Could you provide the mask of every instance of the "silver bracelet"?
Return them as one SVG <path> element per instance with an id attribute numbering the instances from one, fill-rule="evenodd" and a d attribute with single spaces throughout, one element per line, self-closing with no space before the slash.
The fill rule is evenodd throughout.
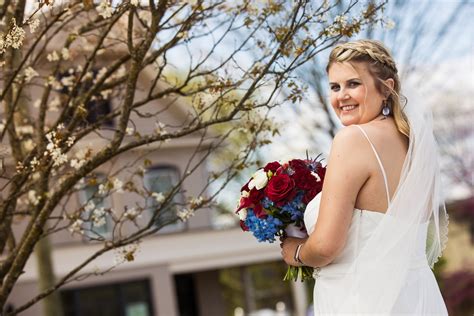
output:
<path id="1" fill-rule="evenodd" d="M 304 243 L 302 243 L 298 245 L 296 249 L 294 257 L 295 261 L 303 265 L 304 265 L 304 264 L 300 258 L 299 255 L 300 255 L 300 251 Z"/>

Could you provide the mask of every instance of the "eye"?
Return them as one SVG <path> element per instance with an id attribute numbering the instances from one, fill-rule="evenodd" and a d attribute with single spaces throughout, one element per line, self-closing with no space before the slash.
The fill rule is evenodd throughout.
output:
<path id="1" fill-rule="evenodd" d="M 332 91 L 338 91 L 339 89 L 339 85 L 331 85 L 330 88 Z"/>
<path id="2" fill-rule="evenodd" d="M 350 81 L 352 82 L 349 82 L 348 86 L 350 87 L 354 87 L 352 88 L 359 86 L 360 84 L 361 83 L 354 81 Z"/>

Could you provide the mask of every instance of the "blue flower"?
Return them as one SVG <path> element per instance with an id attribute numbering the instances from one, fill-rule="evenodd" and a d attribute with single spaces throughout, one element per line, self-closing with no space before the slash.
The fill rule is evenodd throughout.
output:
<path id="1" fill-rule="evenodd" d="M 257 239 L 260 243 L 261 242 L 267 241 L 271 243 L 275 241 L 275 237 L 278 232 L 282 229 L 283 223 L 278 219 L 270 215 L 265 218 L 257 218 L 250 208 L 245 221 L 245 224 Z"/>

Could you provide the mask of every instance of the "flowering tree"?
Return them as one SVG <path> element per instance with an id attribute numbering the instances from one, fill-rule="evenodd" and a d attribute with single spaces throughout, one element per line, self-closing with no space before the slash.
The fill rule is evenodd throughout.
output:
<path id="1" fill-rule="evenodd" d="M 377 13 L 381 4 L 360 8 L 356 18 L 326 18 L 332 6 L 326 2 L 319 5 L 303 0 L 291 2 L 272 0 L 255 3 L 251 1 L 124 1 L 114 5 L 105 0 L 97 4 L 90 0 L 57 2 L 50 0 L 37 1 L 31 8 L 25 0 L 13 1 L 0 1 L 0 60 L 1 142 L 0 251 L 2 255 L 0 267 L 0 306 L 2 310 L 35 247 L 45 277 L 40 294 L 7 314 L 15 315 L 44 298 L 54 297 L 55 291 L 66 283 L 85 277 L 83 268 L 104 253 L 119 249 L 120 261 L 132 260 L 136 243 L 165 226 L 179 220 L 185 221 L 198 209 L 211 205 L 214 198 L 238 171 L 249 165 L 252 151 L 268 142 L 268 136 L 277 132 L 268 118 L 268 111 L 282 102 L 294 102 L 302 98 L 302 91 L 293 79 L 292 73 L 343 36 L 351 36 L 365 25 L 378 21 Z M 187 166 L 176 185 L 165 192 L 153 192 L 143 185 L 143 168 L 150 164 L 147 154 L 161 149 L 166 143 L 190 138 L 198 140 L 195 150 L 188 158 Z M 75 236 L 101 243 L 102 247 L 57 280 L 51 277 L 48 236 L 68 231 Z M 218 162 L 198 195 L 182 201 L 174 198 L 181 193 L 181 184 L 210 159 Z M 117 209 L 99 207 L 98 202 L 109 194 L 128 192 L 141 197 L 143 202 Z M 94 185 L 99 189 L 82 204 L 72 208 L 69 199 L 86 185 Z M 133 151 L 137 155 L 101 178 L 94 171 L 107 164 L 118 163 L 118 158 Z M 107 237 L 95 233 L 93 228 L 105 225 L 106 219 L 112 223 L 112 235 Z M 175 109 L 184 114 L 181 121 L 171 120 L 167 112 Z M 220 183 L 212 193 L 207 188 L 218 179 Z M 152 217 L 141 217 L 150 207 L 151 199 Z M 288 90 L 284 98 L 277 98 L 281 90 Z M 347 7 L 345 14 L 354 9 L 355 1 Z M 47 310 L 49 316 L 58 311 Z M 218 159 L 226 154 L 225 162 Z"/>

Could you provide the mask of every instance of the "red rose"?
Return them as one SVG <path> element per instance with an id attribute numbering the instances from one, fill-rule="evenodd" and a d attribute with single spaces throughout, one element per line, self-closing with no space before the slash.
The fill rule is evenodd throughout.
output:
<path id="1" fill-rule="evenodd" d="M 254 188 L 255 189 L 250 190 L 248 198 L 252 203 L 257 204 L 263 199 L 264 195 L 264 194 L 263 190 L 258 190 Z"/>
<path id="2" fill-rule="evenodd" d="M 247 197 L 242 197 L 240 200 L 239 206 L 235 213 L 238 213 L 241 209 L 250 207 L 253 204 L 251 200 Z"/>
<path id="3" fill-rule="evenodd" d="M 249 190 L 248 185 L 252 179 L 252 178 L 243 186 L 242 187 L 240 191 L 243 192 L 241 191 L 246 191 L 248 192 Z"/>
<path id="4" fill-rule="evenodd" d="M 289 164 L 291 168 L 295 171 L 303 169 L 304 170 L 308 170 L 308 168 L 306 164 L 303 160 L 299 159 L 294 159 L 290 161 L 289 160 Z"/>
<path id="5" fill-rule="evenodd" d="M 288 201 L 292 199 L 296 193 L 294 189 L 295 185 L 294 181 L 288 175 L 284 174 L 280 174 L 272 177 L 267 185 L 265 189 L 265 193 L 271 201 L 275 202 L 279 206 L 283 205 Z"/>
<path id="6" fill-rule="evenodd" d="M 316 195 L 322 191 L 322 182 L 317 182 L 315 186 L 306 191 L 302 201 L 304 202 L 302 203 L 308 204 Z"/>
<path id="7" fill-rule="evenodd" d="M 309 190 L 317 185 L 317 181 L 316 177 L 312 175 L 310 171 L 308 170 L 299 169 L 292 177 L 294 179 L 296 187 L 299 189 L 305 190 Z"/>
<path id="8" fill-rule="evenodd" d="M 265 172 L 272 171 L 272 173 L 275 173 L 281 166 L 282 165 L 278 162 L 276 161 L 274 162 L 268 163 L 264 168 L 264 170 Z"/>

